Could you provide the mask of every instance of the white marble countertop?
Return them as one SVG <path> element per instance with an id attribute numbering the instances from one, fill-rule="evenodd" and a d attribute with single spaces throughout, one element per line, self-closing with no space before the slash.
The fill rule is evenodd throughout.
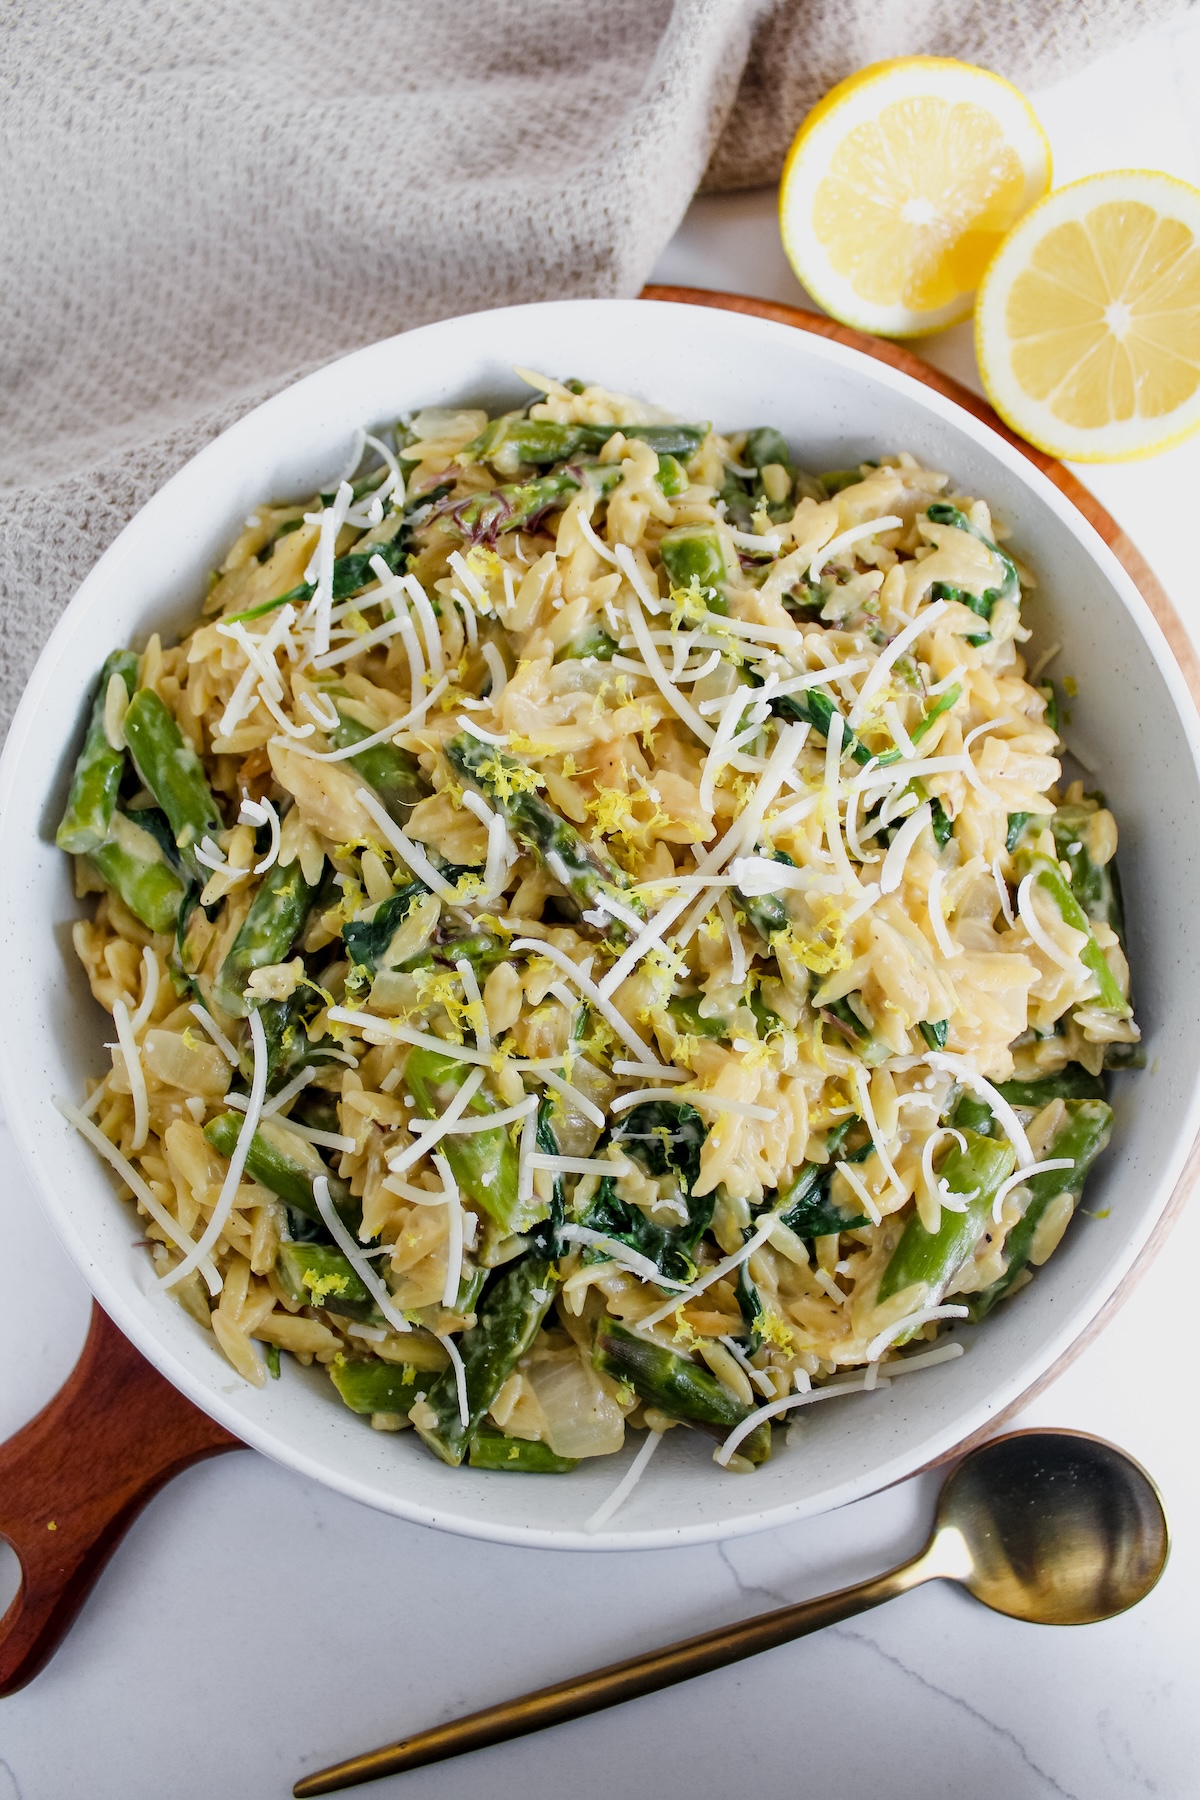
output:
<path id="1" fill-rule="evenodd" d="M 875 1571 L 918 1547 L 937 1485 L 929 1477 L 821 1519 L 720 1547 L 604 1556 L 523 1551 L 455 1539 L 369 1512 L 247 1451 L 194 1468 L 156 1498 L 120 1547 L 60 1653 L 30 1688 L 0 1703 L 0 1800 L 213 1800 L 270 1800 L 320 1764 L 550 1680 Z M 1194 1206 L 1118 1318 L 1020 1421 L 1089 1429 L 1125 1445 L 1160 1481 L 1173 1519 L 1175 1550 L 1159 1589 L 1129 1616 L 1080 1631 L 1028 1627 L 987 1613 L 959 1591 L 929 1587 L 875 1614 L 683 1687 L 535 1738 L 377 1785 L 376 1794 L 452 1800 L 477 1783 L 499 1800 L 598 1800 L 634 1793 L 674 1800 L 781 1790 L 858 1800 L 1004 1800 L 1194 1799 L 1200 1786 L 1200 1461 L 1190 1380 L 1200 1206 Z M 1193 13 L 1035 98 L 1054 147 L 1057 182 L 1106 167 L 1155 166 L 1200 184 L 1200 20 Z M 66 1378 L 85 1337 L 89 1297 L 45 1224 L 0 1122 L 0 1234 L 7 1273 L 0 1319 L 0 1439 L 31 1417 Z M 659 281 L 737 290 L 809 306 L 784 260 L 775 233 L 773 192 L 697 201 L 654 272 Z M 1151 462 L 1081 472 L 1149 559 L 1200 643 L 1200 602 L 1190 555 L 1200 461 L 1199 438 Z M 977 386 L 967 326 L 919 347 L 933 362 Z M 15 1558 L 0 1544 L 0 1611 L 15 1588 Z"/>

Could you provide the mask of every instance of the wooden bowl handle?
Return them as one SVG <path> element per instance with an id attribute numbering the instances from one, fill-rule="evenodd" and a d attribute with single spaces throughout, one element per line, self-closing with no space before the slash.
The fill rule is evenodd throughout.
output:
<path id="1" fill-rule="evenodd" d="M 241 1446 L 240 1441 L 210 1419 L 163 1379 L 94 1303 L 89 1333 L 80 1360 L 62 1389 L 34 1419 L 0 1448 L 0 1535 L 10 1543 L 21 1562 L 22 1586 L 0 1622 L 0 1697 L 16 1691 L 33 1678 L 57 1648 L 118 1542 L 146 1502 L 172 1477 L 200 1459 Z"/>

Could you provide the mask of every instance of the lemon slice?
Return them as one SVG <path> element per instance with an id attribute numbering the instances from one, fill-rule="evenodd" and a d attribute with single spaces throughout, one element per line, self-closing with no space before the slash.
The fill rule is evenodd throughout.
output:
<path id="1" fill-rule="evenodd" d="M 976 326 L 977 355 L 984 387 L 997 411 L 1022 436 L 1053 455 L 1080 461 L 1118 461 L 1151 455 L 1200 428 L 1200 191 L 1165 174 L 1149 171 L 1114 171 L 1087 177 L 1051 194 L 1014 230 L 987 271 L 980 294 Z"/>
<path id="2" fill-rule="evenodd" d="M 875 64 L 839 84 L 809 113 L 788 154 L 780 189 L 780 219 L 784 248 L 801 282 L 824 309 L 845 323 L 886 336 L 914 336 L 940 329 L 969 315 L 980 278 L 1004 235 L 1047 190 L 1050 179 L 1050 146 L 1030 106 L 1016 88 L 988 71 L 954 60 L 917 56 Z"/>

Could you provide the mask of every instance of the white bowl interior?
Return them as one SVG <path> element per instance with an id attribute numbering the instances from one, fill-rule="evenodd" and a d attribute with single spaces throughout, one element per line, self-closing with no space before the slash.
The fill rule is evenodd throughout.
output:
<path id="1" fill-rule="evenodd" d="M 67 1249 L 105 1308 L 162 1372 L 209 1413 L 266 1453 L 373 1505 L 422 1522 L 497 1540 L 567 1547 L 658 1546 L 737 1534 L 841 1504 L 908 1474 L 977 1430 L 1038 1378 L 1091 1320 L 1130 1267 L 1166 1204 L 1194 1135 L 1200 1038 L 1190 904 L 1200 838 L 1196 715 L 1163 637 L 1130 580 L 1090 527 L 1025 458 L 953 404 L 884 365 L 814 335 L 737 314 L 662 303 L 594 301 L 525 306 L 438 324 L 373 346 L 318 372 L 239 422 L 179 473 L 125 530 L 85 582 L 39 662 L 0 763 L 0 946 L 7 978 L 0 993 L 0 1079 L 21 1155 Z M 580 1526 L 616 1483 L 633 1452 L 583 1465 L 568 1478 L 510 1476 L 444 1468 L 407 1435 L 377 1435 L 340 1405 L 323 1375 L 285 1360 L 284 1376 L 258 1392 L 243 1384 L 198 1327 L 156 1287 L 130 1212 L 116 1202 L 111 1176 L 50 1105 L 104 1066 L 109 1022 L 93 1003 L 69 942 L 77 906 L 67 863 L 52 842 L 95 673 L 109 649 L 184 626 L 242 518 L 263 498 L 310 493 L 343 466 L 358 425 L 375 426 L 419 405 L 464 401 L 496 406 L 523 394 L 512 364 L 592 379 L 730 429 L 768 423 L 783 429 L 802 465 L 821 470 L 899 448 L 953 474 L 955 487 L 986 497 L 1041 583 L 1026 609 L 1039 643 L 1063 642 L 1056 670 L 1079 682 L 1068 733 L 1116 811 L 1138 1012 L 1147 1040 L 1148 1070 L 1117 1081 L 1115 1140 L 1089 1186 L 1089 1210 L 1033 1284 L 967 1338 L 968 1355 L 877 1392 L 804 1410 L 796 1439 L 751 1477 L 726 1475 L 710 1464 L 706 1440 L 682 1431 L 668 1435 L 645 1479 L 607 1533 L 583 1536 Z"/>

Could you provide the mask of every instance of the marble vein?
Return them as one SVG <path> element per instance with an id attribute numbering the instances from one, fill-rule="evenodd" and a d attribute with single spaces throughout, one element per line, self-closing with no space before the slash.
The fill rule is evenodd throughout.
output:
<path id="1" fill-rule="evenodd" d="M 748 1581 L 740 1573 L 731 1555 L 731 1544 L 720 1540 L 715 1547 L 719 1558 L 729 1572 L 739 1593 L 748 1598 L 760 1596 L 775 1606 L 794 1604 L 791 1597 L 777 1590 Z"/>
<path id="2" fill-rule="evenodd" d="M 1064 1800 L 1081 1800 L 1081 1796 L 1064 1786 L 1051 1774 L 1036 1763 L 1016 1734 L 988 1716 L 960 1695 L 941 1686 L 891 1652 L 887 1651 L 870 1635 L 843 1624 L 829 1628 L 834 1635 L 862 1645 L 915 1682 L 922 1688 L 948 1702 L 965 1715 L 1011 1746 L 1028 1769 Z"/>

